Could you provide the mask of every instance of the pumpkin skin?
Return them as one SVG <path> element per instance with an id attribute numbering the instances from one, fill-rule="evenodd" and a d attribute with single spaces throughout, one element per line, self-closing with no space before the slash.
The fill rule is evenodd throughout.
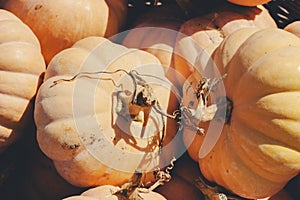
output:
<path id="1" fill-rule="evenodd" d="M 77 41 L 89 36 L 100 36 L 109 37 L 119 32 L 125 21 L 127 13 L 127 0 L 112 0 L 108 1 L 104 0 L 97 0 L 79 1 L 69 0 L 56 2 L 52 1 L 48 1 L 36 0 L 32 1 L 20 0 L 9 0 L 4 4 L 4 8 L 12 12 L 31 28 L 38 38 L 41 44 L 42 52 L 47 63 L 51 60 L 52 57 L 62 50 L 70 47 Z"/>
<path id="2" fill-rule="evenodd" d="M 64 198 L 63 200 L 118 200 L 119 198 L 115 195 L 113 195 L 113 193 L 118 191 L 121 188 L 114 186 L 109 185 L 105 185 L 103 186 L 99 186 L 95 188 L 90 189 L 82 193 L 81 195 Z M 138 194 L 145 200 L 167 200 L 163 196 L 158 193 L 150 191 L 150 192 L 143 193 L 141 192 Z"/>
<path id="3" fill-rule="evenodd" d="M 227 73 L 227 77 L 223 80 L 227 96 L 232 102 L 232 113 L 227 112 L 226 121 L 221 131 L 220 136 L 212 150 L 206 155 L 201 155 L 200 149 L 205 137 L 197 135 L 188 129 L 184 129 L 184 141 L 188 145 L 188 150 L 193 159 L 198 161 L 202 174 L 210 181 L 215 182 L 236 194 L 246 198 L 264 198 L 273 195 L 282 189 L 289 180 L 300 172 L 300 161 L 299 107 L 300 83 L 299 65 L 300 41 L 298 37 L 286 31 L 278 29 L 266 29 L 251 32 L 247 29 L 242 29 L 233 33 L 223 41 L 214 57 L 224 57 L 217 67 L 220 74 Z M 194 96 L 184 92 L 183 105 L 188 106 L 188 102 L 193 101 L 197 105 L 197 100 Z M 194 75 L 184 85 L 185 89 L 202 75 Z M 204 123 L 199 126 L 208 130 L 209 124 Z M 212 120 L 217 124 L 222 122 L 216 117 Z M 222 109 L 222 105 L 218 105 L 218 109 Z M 212 71 L 212 67 L 205 70 Z M 214 141 L 217 138 L 209 138 Z"/>
<path id="4" fill-rule="evenodd" d="M 285 30 L 294 34 L 298 36 L 299 38 L 300 36 L 300 21 L 295 21 L 289 24 L 285 27 L 284 26 L 284 30 Z"/>
<path id="5" fill-rule="evenodd" d="M 237 5 L 248 6 L 255 6 L 264 4 L 269 2 L 272 0 L 226 0 L 229 2 Z"/>
<path id="6" fill-rule="evenodd" d="M 82 71 L 94 72 L 103 70 L 112 71 L 117 69 L 130 70 L 139 70 L 167 81 L 164 75 L 162 66 L 156 57 L 144 51 L 133 49 L 129 49 L 121 45 L 117 45 L 102 37 L 89 37 L 79 41 L 71 48 L 65 50 L 54 57 L 48 66 L 45 76 L 45 80 L 38 93 L 35 106 L 35 120 L 37 127 L 37 137 L 40 148 L 49 158 L 53 160 L 58 173 L 73 185 L 81 187 L 104 185 L 119 185 L 125 183 L 132 175 L 138 169 L 146 173 L 145 181 L 152 178 L 151 170 L 161 165 L 168 164 L 174 155 L 170 154 L 170 158 L 166 157 L 156 156 L 159 150 L 158 142 L 161 142 L 163 124 L 161 115 L 151 109 L 149 121 L 146 126 L 142 128 L 143 123 L 138 120 L 123 119 L 117 110 L 123 108 L 118 105 L 113 104 L 115 87 L 112 81 L 102 79 L 94 89 L 89 87 L 97 84 L 98 80 L 86 78 L 79 78 L 74 81 L 64 81 L 52 87 L 53 81 L 72 77 Z M 165 113 L 169 107 L 173 107 L 177 100 L 170 88 L 164 87 L 159 84 L 151 83 L 154 93 Z M 124 85 L 128 91 L 133 91 L 132 80 L 123 72 L 110 75 L 117 85 L 121 79 L 127 81 Z M 166 120 L 165 141 L 171 141 L 177 130 L 176 122 L 172 120 Z M 91 97 L 75 95 L 85 91 L 92 91 Z M 153 154 L 153 159 L 145 160 L 145 154 Z M 175 152 L 171 144 L 166 152 Z M 85 126 L 88 123 L 90 128 L 86 127 L 81 130 L 81 125 Z M 76 101 L 84 101 L 79 104 L 75 109 Z M 140 136 L 143 129 L 145 130 L 144 137 Z M 121 152 L 121 155 L 116 153 L 116 149 Z M 95 105 L 88 108 L 84 105 Z M 137 156 L 131 158 L 131 153 Z"/>
<path id="7" fill-rule="evenodd" d="M 178 31 L 181 25 L 184 21 L 184 15 L 182 11 L 178 5 L 174 3 L 164 3 L 163 5 L 158 7 L 154 7 L 146 13 L 142 14 L 136 22 L 134 22 L 122 43 L 125 46 L 129 48 L 135 48 L 139 49 L 144 50 L 152 54 L 158 58 L 164 67 L 167 77 L 171 81 L 175 84 L 175 73 L 172 61 L 172 57 L 176 39 Z"/>
<path id="8" fill-rule="evenodd" d="M 177 81 L 181 86 L 189 75 L 194 71 L 196 65 L 200 71 L 203 69 L 210 60 L 211 55 L 224 39 L 227 36 L 237 30 L 248 27 L 256 27 L 262 29 L 272 27 L 276 27 L 276 24 L 265 8 L 261 6 L 255 7 L 241 7 L 233 5 L 225 4 L 223 6 L 205 15 L 199 16 L 191 19 L 182 24 L 177 37 L 174 53 L 174 65 L 177 72 Z"/>
<path id="9" fill-rule="evenodd" d="M 40 51 L 39 41 L 27 25 L 26 25 L 13 14 L 8 11 L 1 9 L 0 12 L 0 53 L 0 133 L 0 152 L 16 141 L 26 130 L 34 126 L 33 117 L 33 103 L 32 101 L 41 82 L 40 78 L 45 70 L 45 63 L 42 55 Z"/>

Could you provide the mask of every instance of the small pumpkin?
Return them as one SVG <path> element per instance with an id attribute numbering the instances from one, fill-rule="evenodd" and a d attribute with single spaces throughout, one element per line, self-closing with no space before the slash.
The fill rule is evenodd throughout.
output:
<path id="1" fill-rule="evenodd" d="M 145 182 L 152 179 L 152 170 L 170 162 L 176 150 L 172 140 L 177 131 L 176 121 L 166 119 L 164 113 L 173 113 L 171 108 L 175 108 L 178 101 L 176 91 L 172 89 L 172 85 L 165 76 L 163 67 L 157 58 L 151 54 L 137 49 L 130 49 L 101 37 L 89 37 L 79 41 L 71 48 L 62 51 L 52 59 L 45 74 L 45 80 L 39 90 L 35 104 L 35 120 L 37 127 L 37 140 L 42 151 L 53 161 L 58 173 L 73 185 L 81 187 L 104 185 L 120 185 L 126 182 L 137 169 L 145 174 Z M 162 156 L 164 152 L 169 152 L 167 156 Z"/>
<path id="2" fill-rule="evenodd" d="M 118 199 L 131 200 L 139 199 L 148 200 L 167 200 L 163 196 L 158 193 L 151 191 L 141 191 L 136 194 L 139 196 L 133 197 L 128 197 L 125 195 L 123 195 L 127 193 L 127 191 L 123 194 L 119 192 L 122 191 L 122 188 L 115 186 L 107 185 L 103 185 L 105 186 L 99 186 L 88 190 L 84 192 L 80 195 L 68 197 L 63 199 L 64 200 L 120 200 Z"/>
<path id="3" fill-rule="evenodd" d="M 129 30 L 126 35 L 121 44 L 129 48 L 135 48 L 147 51 L 157 57 L 160 61 L 165 69 L 168 79 L 172 81 L 175 85 L 175 72 L 173 68 L 172 59 L 173 51 L 178 31 L 181 25 L 184 21 L 184 15 L 182 11 L 177 4 L 173 3 L 164 3 L 160 6 L 154 7 L 147 12 L 143 14 L 131 25 Z"/>
<path id="4" fill-rule="evenodd" d="M 294 34 L 298 36 L 299 38 L 300 36 L 300 20 L 296 21 L 295 21 L 289 24 L 285 27 L 284 26 L 284 30 L 285 30 Z"/>
<path id="5" fill-rule="evenodd" d="M 183 105 L 193 110 L 205 102 L 196 95 L 200 80 L 205 76 L 211 75 L 203 78 L 216 78 L 224 73 L 228 75 L 223 81 L 225 87 L 217 86 L 207 102 L 217 106 L 217 110 L 212 121 L 208 123 L 200 123 L 200 127 L 205 130 L 207 136 L 195 135 L 194 129 L 184 128 L 184 141 L 192 158 L 199 162 L 201 172 L 208 180 L 216 183 L 226 188 L 232 192 L 245 198 L 265 198 L 273 195 L 282 189 L 286 183 L 300 172 L 300 129 L 299 125 L 300 115 L 299 105 L 300 89 L 300 75 L 299 70 L 300 56 L 300 39 L 287 31 L 271 28 L 260 30 L 241 29 L 229 35 L 222 43 L 214 55 L 214 59 L 221 60 L 214 69 L 211 64 L 205 68 L 206 74 L 200 74 L 195 71 L 185 83 L 184 88 Z M 205 142 L 210 144 L 214 144 L 208 152 L 208 146 L 203 147 Z M 219 132 L 213 127 L 221 127 Z M 223 87 L 226 93 L 220 92 Z"/>
<path id="6" fill-rule="evenodd" d="M 237 5 L 248 6 L 255 6 L 265 4 L 271 1 L 272 0 L 226 0 L 229 2 Z"/>
<path id="7" fill-rule="evenodd" d="M 23 23 L 20 19 L 10 12 L 2 9 L 0 11 L 0 93 L 0 152 L 13 143 L 29 129 L 34 126 L 33 117 L 33 100 L 36 94 L 38 88 L 41 83 L 41 77 L 45 70 L 45 63 L 42 54 L 41 54 L 39 41 L 29 27 Z"/>
<path id="8" fill-rule="evenodd" d="M 237 30 L 242 28 L 251 27 L 263 28 L 276 27 L 276 23 L 265 8 L 261 6 L 253 7 L 243 7 L 227 4 L 214 10 L 207 14 L 192 18 L 181 25 L 176 41 L 174 53 L 174 65 L 177 72 L 177 80 L 181 86 L 185 80 L 193 71 L 196 65 L 200 71 L 208 62 L 212 62 L 210 58 L 215 49 L 218 47 L 225 37 Z"/>
<path id="9" fill-rule="evenodd" d="M 92 0 L 84 1 L 72 0 L 56 1 L 58 2 L 51 1 L 33 0 L 35 1 L 15 0 L 6 0 L 3 8 L 12 12 L 16 15 L 33 30 L 41 44 L 42 52 L 47 63 L 51 60 L 52 57 L 62 50 L 70 47 L 77 41 L 89 36 L 100 36 L 109 37 L 119 32 L 119 31 L 125 22 L 127 14 L 127 0 Z"/>

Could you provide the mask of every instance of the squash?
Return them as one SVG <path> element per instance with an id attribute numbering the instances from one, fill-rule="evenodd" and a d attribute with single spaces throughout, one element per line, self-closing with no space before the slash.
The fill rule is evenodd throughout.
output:
<path id="1" fill-rule="evenodd" d="M 184 22 L 184 15 L 180 8 L 174 3 L 170 4 L 164 3 L 163 5 L 158 7 L 154 7 L 150 10 L 139 17 L 133 24 L 128 31 L 121 33 L 126 35 L 121 44 L 129 48 L 135 48 L 147 51 L 157 57 L 160 61 L 165 69 L 165 72 L 169 80 L 171 80 L 175 85 L 175 71 L 172 62 L 173 49 L 174 49 L 177 34 L 181 24 Z"/>
<path id="2" fill-rule="evenodd" d="M 247 27 L 254 27 L 261 28 L 276 27 L 276 23 L 269 14 L 267 10 L 261 6 L 255 7 L 243 7 L 227 4 L 223 4 L 225 5 L 207 14 L 192 18 L 184 23 L 179 30 L 180 34 L 178 34 L 174 52 L 174 64 L 179 85 L 181 86 L 186 79 L 193 71 L 196 65 L 200 71 L 209 62 L 211 62 L 211 55 L 225 37 L 239 29 Z"/>
<path id="3" fill-rule="evenodd" d="M 211 1 L 203 0 L 176 0 L 177 3 L 182 9 L 186 14 L 186 15 L 190 17 L 194 17 L 205 14 L 208 12 L 212 11 L 213 9 L 220 8 L 229 3 L 233 5 L 252 7 L 261 5 L 269 2 L 272 0 L 209 0 Z"/>
<path id="4" fill-rule="evenodd" d="M 295 21 L 291 23 L 284 27 L 284 31 L 285 30 L 294 34 L 298 36 L 299 38 L 300 36 L 300 20 L 296 21 Z"/>
<path id="5" fill-rule="evenodd" d="M 177 91 L 173 89 L 171 82 L 166 79 L 162 65 L 156 57 L 144 51 L 136 49 L 130 49 L 101 37 L 89 37 L 76 42 L 74 46 L 59 53 L 50 62 L 47 69 L 44 82 L 38 92 L 36 100 L 34 117 L 37 128 L 37 140 L 42 151 L 53 161 L 58 173 L 74 186 L 85 187 L 104 185 L 120 185 L 126 182 L 137 169 L 146 175 L 143 178 L 146 182 L 153 179 L 152 170 L 170 163 L 172 157 L 177 157 L 175 148 L 177 127 L 176 122 L 171 119 L 166 119 L 165 114 L 174 112 L 171 108 L 178 108 L 175 103 L 179 101 Z"/>
<path id="6" fill-rule="evenodd" d="M 190 109 L 190 112 L 199 112 L 215 105 L 216 107 L 215 113 L 208 113 L 214 117 L 209 123 L 205 122 L 201 123 L 201 118 L 205 118 L 205 112 L 198 120 L 199 126 L 205 130 L 205 136 L 196 133 L 194 128 L 184 127 L 184 141 L 192 158 L 198 162 L 202 173 L 208 180 L 216 183 L 226 188 L 232 192 L 245 198 L 265 198 L 273 195 L 282 189 L 286 183 L 300 172 L 300 128 L 299 124 L 300 116 L 300 75 L 299 70 L 300 56 L 300 38 L 284 30 L 272 28 L 260 30 L 240 29 L 229 35 L 216 50 L 213 59 L 218 61 L 217 68 L 210 65 L 206 66 L 204 74 L 199 74 L 196 69 L 183 86 L 183 101 L 182 105 Z M 209 86 L 201 90 L 200 96 L 209 95 L 208 99 L 204 100 L 195 94 L 199 93 L 199 80 L 206 82 L 210 79 L 212 85 L 214 78 L 219 80 L 224 73 L 228 76 L 212 90 L 208 90 Z"/>
<path id="7" fill-rule="evenodd" d="M 158 193 L 152 191 L 138 192 L 138 197 L 133 198 L 129 198 L 125 196 L 121 195 L 121 197 L 115 194 L 116 192 L 120 191 L 121 188 L 114 186 L 109 185 L 105 185 L 103 186 L 99 186 L 88 190 L 84 192 L 80 195 L 68 197 L 63 199 L 64 200 L 120 200 L 118 199 L 129 200 L 141 199 L 144 200 L 167 200 L 163 196 Z"/>
<path id="8" fill-rule="evenodd" d="M 42 55 L 40 51 L 40 45 L 38 40 L 29 27 L 13 14 L 8 11 L 1 9 L 0 12 L 0 69 L 0 152 L 1 152 L 21 137 L 27 130 L 34 126 L 33 117 L 33 100 L 36 94 L 38 88 L 41 83 L 41 77 L 45 70 L 45 63 Z"/>
<path id="9" fill-rule="evenodd" d="M 237 5 L 248 6 L 255 6 L 265 4 L 271 1 L 272 0 L 226 0 L 229 2 Z"/>
<path id="10" fill-rule="evenodd" d="M 52 57 L 62 50 L 70 47 L 77 41 L 89 36 L 99 36 L 110 37 L 118 33 L 125 22 L 127 13 L 127 0 L 90 0 L 86 1 L 80 0 L 49 1 L 33 0 L 35 1 L 17 0 L 7 0 L 4 5 L 4 8 L 12 12 L 16 15 L 26 24 L 31 28 L 38 38 L 41 44 L 42 52 L 47 63 L 49 63 Z"/>

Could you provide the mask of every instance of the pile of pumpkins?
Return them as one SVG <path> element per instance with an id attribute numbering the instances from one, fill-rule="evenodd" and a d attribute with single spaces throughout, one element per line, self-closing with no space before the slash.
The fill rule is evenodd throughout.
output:
<path id="1" fill-rule="evenodd" d="M 168 0 L 143 1 L 139 0 L 65 0 L 61 1 L 39 0 L 0 0 L 0 199 L 53 200 L 57 199 L 76 200 L 119 199 L 169 200 L 242 199 L 281 199 L 290 200 L 299 198 L 300 176 L 300 21 L 295 21 L 280 29 L 264 5 L 270 0 Z"/>

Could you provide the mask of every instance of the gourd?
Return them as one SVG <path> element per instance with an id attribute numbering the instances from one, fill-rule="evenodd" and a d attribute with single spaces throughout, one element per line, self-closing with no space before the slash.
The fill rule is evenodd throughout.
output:
<path id="1" fill-rule="evenodd" d="M 239 5 L 246 6 L 255 6 L 264 4 L 269 2 L 272 0 L 227 0 L 228 2 Z"/>
<path id="2" fill-rule="evenodd" d="M 89 36 L 99 36 L 110 37 L 119 32 L 125 22 L 127 14 L 127 0 L 90 0 L 86 1 L 80 0 L 48 1 L 36 0 L 32 1 L 20 0 L 7 0 L 4 4 L 4 8 L 12 12 L 16 15 L 26 24 L 31 28 L 38 38 L 41 44 L 42 52 L 47 63 L 50 61 L 52 57 L 62 50 L 70 47 L 77 41 Z"/>
<path id="3" fill-rule="evenodd" d="M 120 191 L 121 188 L 114 186 L 109 185 L 105 185 L 103 186 L 99 186 L 95 188 L 90 189 L 84 192 L 80 195 L 68 197 L 63 199 L 64 200 L 120 200 L 118 199 L 131 200 L 139 199 L 148 200 L 167 200 L 163 196 L 158 193 L 151 191 L 138 192 L 137 197 L 127 197 L 116 193 Z"/>
<path id="4" fill-rule="evenodd" d="M 237 30 L 247 27 L 256 27 L 261 29 L 265 28 L 276 27 L 276 23 L 265 8 L 261 6 L 253 7 L 244 7 L 232 5 L 228 4 L 228 3 L 207 14 L 192 18 L 181 25 L 176 41 L 174 52 L 174 65 L 176 72 L 177 81 L 181 87 L 185 79 L 195 70 L 194 66 L 198 66 L 198 70 L 201 70 L 207 63 L 211 61 L 210 57 L 214 51 L 227 36 Z"/>
<path id="5" fill-rule="evenodd" d="M 294 34 L 298 36 L 299 38 L 300 36 L 300 21 L 298 20 L 299 21 L 295 21 L 289 24 L 285 27 L 284 26 L 284 30 L 285 30 Z"/>
<path id="6" fill-rule="evenodd" d="M 47 69 L 44 82 L 39 90 L 35 105 L 35 120 L 37 127 L 37 140 L 42 151 L 53 161 L 58 173 L 74 186 L 85 187 L 104 185 L 120 185 L 129 180 L 137 169 L 146 175 L 142 177 L 145 182 L 153 179 L 153 169 L 169 164 L 171 159 L 176 155 L 176 149 L 172 142 L 177 130 L 176 122 L 165 118 L 165 113 L 173 113 L 172 109 L 178 100 L 176 90 L 172 90 L 172 85 L 165 77 L 162 65 L 156 57 L 144 51 L 136 49 L 129 49 L 121 45 L 112 42 L 102 37 L 88 37 L 77 42 L 74 46 L 59 53 L 50 62 Z"/>
<path id="7" fill-rule="evenodd" d="M 198 161 L 201 172 L 207 179 L 224 187 L 236 194 L 246 198 L 265 198 L 273 195 L 282 189 L 286 183 L 300 172 L 300 128 L 299 124 L 300 116 L 299 104 L 300 96 L 300 74 L 299 70 L 300 56 L 300 38 L 286 31 L 279 29 L 270 28 L 261 30 L 241 29 L 228 36 L 218 48 L 213 56 L 213 60 L 218 60 L 216 68 L 211 65 L 206 66 L 204 74 L 197 74 L 197 70 L 188 78 L 183 87 L 183 105 L 192 110 L 199 108 L 204 109 L 214 105 L 217 109 L 212 120 L 208 123 L 199 121 L 199 126 L 205 130 L 205 136 L 196 133 L 195 129 L 184 128 L 184 141 L 188 148 L 189 153 L 194 160 Z M 225 78 L 213 91 L 205 101 L 195 95 L 199 90 L 199 81 L 218 79 L 225 74 L 228 74 Z M 200 97 L 207 93 L 207 88 L 202 88 Z M 203 146 L 205 141 L 213 146 Z M 219 131 L 213 127 L 221 127 Z"/>
<path id="8" fill-rule="evenodd" d="M 41 83 L 41 78 L 45 70 L 45 63 L 42 55 L 40 51 L 40 45 L 38 40 L 29 27 L 13 14 L 11 12 L 1 9 L 0 12 L 0 89 L 0 152 L 4 151 L 9 146 L 14 143 L 29 130 L 34 126 L 33 117 L 33 101 L 38 88 Z"/>
<path id="9" fill-rule="evenodd" d="M 154 7 L 143 14 L 132 24 L 129 30 L 120 34 L 127 34 L 121 44 L 129 48 L 135 48 L 147 51 L 155 56 L 159 59 L 165 70 L 167 77 L 175 84 L 176 80 L 174 78 L 176 73 L 173 66 L 172 59 L 173 51 L 178 31 L 185 18 L 183 12 L 177 4 L 173 3 L 164 3 L 160 6 Z"/>

